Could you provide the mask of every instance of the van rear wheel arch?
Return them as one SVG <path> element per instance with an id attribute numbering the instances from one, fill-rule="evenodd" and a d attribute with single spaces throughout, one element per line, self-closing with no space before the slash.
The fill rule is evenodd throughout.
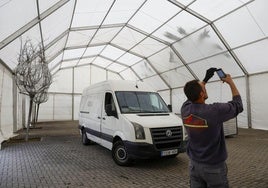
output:
<path id="1" fill-rule="evenodd" d="M 86 130 L 83 126 L 81 129 L 82 144 L 84 145 L 88 145 L 91 144 L 91 140 L 89 139 L 88 138 L 86 134 Z"/>

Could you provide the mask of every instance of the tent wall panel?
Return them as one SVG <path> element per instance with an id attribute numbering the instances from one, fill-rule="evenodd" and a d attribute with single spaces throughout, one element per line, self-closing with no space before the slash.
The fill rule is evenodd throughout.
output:
<path id="1" fill-rule="evenodd" d="M 13 123 L 14 125 L 13 118 L 13 96 L 13 78 L 11 73 L 5 67 L 0 64 L 0 148 L 1 146 L 1 142 L 4 140 L 8 139 L 9 137 L 13 136 Z"/>
<path id="2" fill-rule="evenodd" d="M 49 89 L 49 92 L 56 92 L 67 93 L 71 93 L 72 91 L 72 84 L 73 78 L 72 69 L 65 69 L 56 73 L 53 77 L 53 81 Z"/>
<path id="3" fill-rule="evenodd" d="M 90 85 L 91 76 L 90 71 L 90 66 L 82 66 L 84 67 L 79 67 L 74 69 L 74 92 L 77 93 L 82 93 L 82 92 L 85 87 Z"/>
<path id="4" fill-rule="evenodd" d="M 263 74 L 252 76 L 251 75 L 250 80 L 249 82 L 251 93 L 250 100 L 251 104 L 252 122 L 252 128 L 257 129 L 259 129 L 268 130 L 267 119 L 266 119 L 268 116 L 268 112 L 267 108 L 268 104 L 267 100 L 268 92 L 267 86 L 268 74 L 266 73 L 267 74 Z"/>
<path id="5" fill-rule="evenodd" d="M 17 122 L 15 126 L 14 124 L 14 131 L 20 130 L 21 129 L 26 126 L 26 122 L 27 120 L 25 114 L 26 116 L 25 105 L 25 101 L 27 96 L 23 95 L 19 93 L 17 93 Z"/>
<path id="6" fill-rule="evenodd" d="M 74 120 L 78 120 L 79 110 L 80 105 L 81 95 L 75 95 L 74 98 L 74 115 L 73 113 Z"/>
<path id="7" fill-rule="evenodd" d="M 249 126 L 248 121 L 250 121 L 249 116 L 250 110 L 248 110 L 248 103 L 250 103 L 250 101 L 248 101 L 246 93 L 247 93 L 246 89 L 247 91 L 246 84 L 247 86 L 246 79 L 244 78 L 240 78 L 238 79 L 234 79 L 234 81 L 239 91 L 242 98 L 242 99 L 244 110 L 242 113 L 237 116 L 237 119 L 238 127 L 243 128 L 248 128 Z"/>
<path id="8" fill-rule="evenodd" d="M 254 74 L 262 72 L 268 70 L 268 62 L 267 64 L 268 55 L 267 51 L 268 45 L 268 40 L 266 39 L 267 40 L 262 40 L 253 44 L 245 46 L 242 47 L 235 50 L 234 51 L 243 64 L 245 68 L 250 74 Z"/>
<path id="9" fill-rule="evenodd" d="M 40 105 L 39 114 L 38 120 L 41 121 L 51 121 L 68 120 L 72 120 L 72 95 L 70 94 L 55 94 L 55 93 L 49 95 L 49 100 L 45 103 L 43 103 Z"/>
<path id="10" fill-rule="evenodd" d="M 52 94 L 49 94 L 48 97 L 48 101 L 44 103 L 40 104 L 39 108 L 38 121 L 50 121 L 54 120 L 54 96 L 56 95 Z"/>
<path id="11" fill-rule="evenodd" d="M 65 69 L 57 74 L 53 78 L 53 82 L 49 90 L 49 98 L 47 102 L 40 105 L 38 121 L 44 121 L 65 120 L 77 120 L 78 118 L 80 99 L 84 88 L 92 84 L 108 79 L 123 79 L 119 75 L 102 69 L 94 66 L 83 66 L 72 69 Z M 61 88 L 62 89 L 67 92 L 59 92 Z M 72 94 L 72 89 L 74 86 L 74 94 Z M 71 99 L 73 95 L 73 100 Z M 71 79 L 74 78 L 74 81 Z"/>
<path id="12" fill-rule="evenodd" d="M 80 103 L 81 95 L 79 94 L 74 95 L 74 102 L 72 106 L 72 95 L 70 94 L 66 94 L 52 93 L 54 94 L 49 94 L 49 99 L 46 103 L 42 103 L 40 106 L 38 120 L 40 122 L 49 121 L 70 120 L 78 120 L 79 107 Z M 73 116 L 72 113 L 72 108 L 73 110 Z"/>
<path id="13" fill-rule="evenodd" d="M 23 115 L 25 115 L 25 114 L 22 108 L 23 104 L 22 106 L 23 97 L 25 96 L 18 93 L 16 93 L 17 99 L 16 98 L 17 102 L 17 110 L 16 108 L 17 113 L 17 117 L 16 121 L 17 120 L 15 124 L 14 122 L 14 131 L 22 129 L 24 124 L 22 123 L 24 122 L 22 122 L 24 118 L 23 119 Z"/>
<path id="14" fill-rule="evenodd" d="M 61 94 L 57 94 L 59 95 L 55 95 L 54 102 L 54 120 L 72 120 L 72 97 L 71 95 Z"/>
<path id="15" fill-rule="evenodd" d="M 93 66 L 91 68 L 91 84 L 97 83 L 98 82 L 105 81 L 107 78 L 106 74 L 106 70 L 104 70 L 100 68 Z"/>

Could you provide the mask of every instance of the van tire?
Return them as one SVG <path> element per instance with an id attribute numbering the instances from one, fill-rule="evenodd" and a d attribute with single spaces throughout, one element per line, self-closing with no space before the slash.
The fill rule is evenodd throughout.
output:
<path id="1" fill-rule="evenodd" d="M 85 129 L 80 130 L 82 131 L 82 141 L 83 145 L 89 145 L 91 142 L 87 137 Z"/>
<path id="2" fill-rule="evenodd" d="M 130 158 L 127 151 L 125 145 L 124 147 L 124 143 L 120 140 L 119 140 L 115 142 L 112 149 L 112 157 L 116 164 L 120 165 L 121 166 L 128 166 L 132 164 L 132 159 L 130 159 Z"/>

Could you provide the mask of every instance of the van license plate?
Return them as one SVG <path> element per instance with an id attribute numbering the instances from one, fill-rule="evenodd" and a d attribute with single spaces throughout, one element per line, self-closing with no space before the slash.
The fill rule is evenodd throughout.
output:
<path id="1" fill-rule="evenodd" d="M 177 154 L 178 153 L 178 149 L 175 149 L 171 150 L 161 151 L 161 156 L 165 156 Z"/>

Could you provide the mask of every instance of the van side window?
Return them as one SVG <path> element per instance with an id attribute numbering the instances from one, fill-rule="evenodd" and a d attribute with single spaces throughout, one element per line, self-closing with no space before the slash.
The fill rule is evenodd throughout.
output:
<path id="1" fill-rule="evenodd" d="M 112 94 L 107 92 L 105 95 L 105 111 L 108 117 L 109 116 L 113 116 L 117 117 L 117 114 L 115 105 Z"/>

